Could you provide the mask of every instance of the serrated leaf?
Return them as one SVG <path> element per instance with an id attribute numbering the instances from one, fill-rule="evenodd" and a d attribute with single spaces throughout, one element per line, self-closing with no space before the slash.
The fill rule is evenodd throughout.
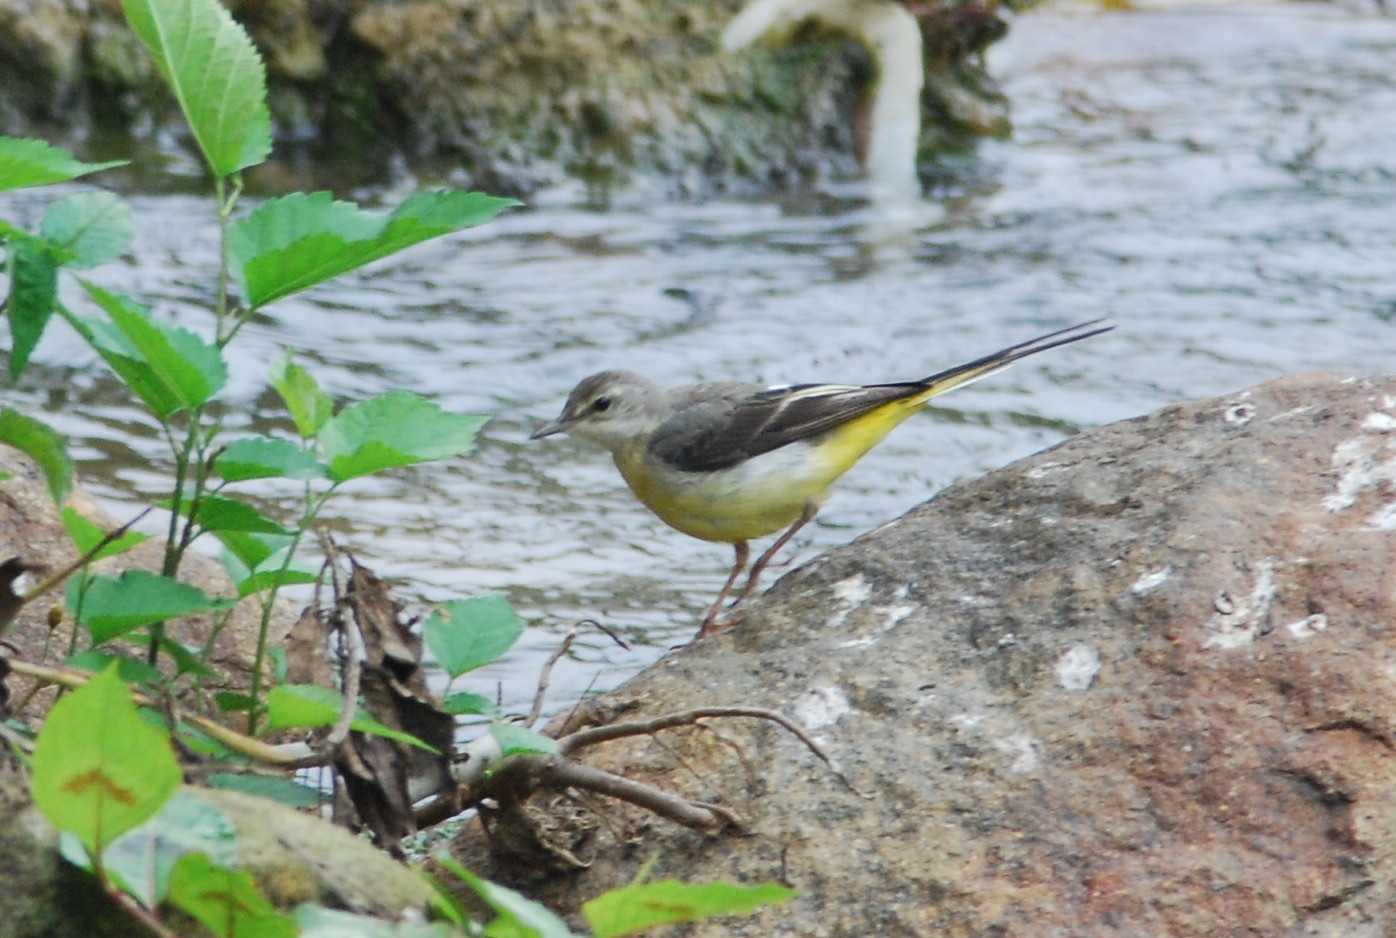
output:
<path id="1" fill-rule="evenodd" d="M 747 914 L 763 906 L 787 901 L 796 894 L 794 890 L 772 883 L 748 885 L 721 882 L 693 883 L 665 880 L 637 884 L 612 890 L 585 903 L 581 909 L 596 938 L 615 938 L 636 933 L 660 925 L 696 921 L 714 916 Z"/>
<path id="2" fill-rule="evenodd" d="M 95 191 L 71 194 L 50 204 L 41 222 L 40 234 L 52 247 L 64 254 L 64 265 L 82 268 L 93 267 L 120 256 L 128 248 L 132 235 L 130 208 L 125 202 L 109 192 Z"/>
<path id="3" fill-rule="evenodd" d="M 237 440 L 227 445 L 215 459 L 214 468 L 222 478 L 229 482 L 235 482 L 268 478 L 281 478 L 304 480 L 325 477 L 327 470 L 305 451 L 288 441 L 264 437 L 255 437 Z"/>
<path id="4" fill-rule="evenodd" d="M 79 554 L 85 554 L 96 546 L 108 534 L 97 525 L 70 507 L 64 507 L 61 513 L 65 529 L 73 540 Z M 104 546 L 92 556 L 92 562 L 121 554 L 149 539 L 149 535 L 133 530 L 128 530 L 120 536 Z"/>
<path id="5" fill-rule="evenodd" d="M 188 330 L 158 322 L 143 307 L 126 297 L 111 293 L 87 281 L 78 280 L 89 295 L 107 314 L 125 342 L 121 354 L 144 364 L 160 381 L 168 393 L 184 408 L 195 408 L 206 402 L 225 385 L 227 377 L 226 365 L 217 346 L 207 343 Z"/>
<path id="6" fill-rule="evenodd" d="M 486 935 L 502 936 L 506 935 L 533 938 L 578 938 L 568 928 L 565 922 L 545 907 L 515 891 L 476 876 L 448 854 L 440 852 L 432 858 L 459 878 L 481 897 L 499 916 L 485 930 Z"/>
<path id="7" fill-rule="evenodd" d="M 37 739 L 33 760 L 32 791 L 35 804 L 54 826 L 77 836 L 91 856 L 99 856 L 109 843 L 155 814 L 180 784 L 181 774 L 166 734 L 140 720 L 129 691 L 112 666 L 60 700 L 52 708 Z"/>
<path id="8" fill-rule="evenodd" d="M 342 699 L 338 693 L 328 688 L 311 685 L 282 684 L 272 688 L 267 697 L 267 730 L 332 726 L 337 720 Z M 412 735 L 393 729 L 359 712 L 351 723 L 351 730 L 381 736 L 434 752 L 438 750 Z"/>
<path id="9" fill-rule="evenodd" d="M 60 304 L 57 310 L 103 359 L 133 393 L 137 395 L 156 416 L 164 421 L 181 409 L 182 404 L 167 388 L 159 376 L 141 359 L 140 354 L 111 323 L 80 318 Z"/>
<path id="10" fill-rule="evenodd" d="M 62 503 L 72 486 L 72 466 L 64 438 L 49 426 L 4 406 L 0 411 L 0 442 L 16 448 L 33 459 L 43 473 L 51 496 L 56 503 Z"/>
<path id="11" fill-rule="evenodd" d="M 392 391 L 345 408 L 320 430 L 319 439 L 331 478 L 340 482 L 388 469 L 459 455 L 471 447 L 479 429 L 487 422 L 488 417 L 448 413 L 418 395 L 403 391 Z"/>
<path id="12" fill-rule="evenodd" d="M 213 862 L 202 853 L 186 853 L 175 863 L 169 879 L 168 901 L 202 924 L 220 938 L 296 938 L 298 928 L 289 917 L 281 915 L 261 893 L 248 872 L 233 870 Z"/>
<path id="13" fill-rule="evenodd" d="M 457 692 L 448 695 L 442 702 L 442 709 L 447 713 L 453 715 L 493 715 L 497 709 L 495 705 L 490 699 L 479 694 L 468 692 Z"/>
<path id="14" fill-rule="evenodd" d="M 447 602 L 427 619 L 423 632 L 426 643 L 438 665 L 454 678 L 491 662 L 506 652 L 523 632 L 523 624 L 507 601 L 501 596 L 486 596 Z"/>
<path id="15" fill-rule="evenodd" d="M 42 140 L 0 136 L 0 191 L 67 181 L 81 176 L 126 164 L 127 161 L 113 161 L 101 163 L 86 163 L 78 160 L 65 150 L 53 147 Z"/>
<path id="16" fill-rule="evenodd" d="M 292 538 L 288 536 L 253 532 L 225 531 L 214 531 L 214 535 L 243 566 L 241 574 L 244 577 L 256 569 L 274 554 L 289 547 Z M 230 577 L 236 582 L 239 577 L 232 577 L 230 572 Z"/>
<path id="17" fill-rule="evenodd" d="M 10 280 L 10 292 L 4 304 L 9 316 L 12 345 L 10 356 L 10 376 L 17 379 L 27 363 L 39 341 L 54 311 L 57 294 L 57 263 L 48 246 L 37 239 L 23 237 L 10 242 L 8 249 L 8 273 Z"/>
<path id="18" fill-rule="evenodd" d="M 298 193 L 266 201 L 230 229 L 227 257 L 249 307 L 258 307 L 428 239 L 480 224 L 519 202 L 475 192 L 444 190 L 413 194 L 388 215 L 360 209 L 356 204 L 334 200 L 330 192 Z"/>
<path id="19" fill-rule="evenodd" d="M 78 620 L 91 631 L 94 643 L 98 645 L 141 626 L 226 607 L 226 601 L 209 597 L 196 587 L 145 570 L 129 570 L 116 577 L 90 576 Z"/>
<path id="20" fill-rule="evenodd" d="M 326 796 L 318 790 L 282 777 L 263 775 L 220 772 L 209 775 L 208 786 L 218 789 L 237 791 L 263 798 L 296 808 L 317 808 Z"/>
<path id="21" fill-rule="evenodd" d="M 187 517 L 193 507 L 195 523 L 208 532 L 223 532 L 230 531 L 289 536 L 290 532 L 279 524 L 267 518 L 251 505 L 230 497 L 204 494 L 200 498 L 196 509 L 192 504 L 192 499 L 186 498 L 180 502 L 180 514 Z M 157 504 L 167 509 L 171 506 L 169 499 L 162 499 Z"/>
<path id="22" fill-rule="evenodd" d="M 556 740 L 515 724 L 507 723 L 493 723 L 489 728 L 490 733 L 501 748 L 501 755 L 506 756 L 524 754 L 540 754 L 549 755 L 557 752 L 557 744 Z"/>
<path id="23" fill-rule="evenodd" d="M 306 439 L 314 439 L 333 414 L 333 403 L 330 397 L 321 391 L 313 376 L 306 370 L 293 363 L 288 355 L 279 360 L 273 367 L 268 379 L 283 400 L 301 436 Z"/>
<path id="24" fill-rule="evenodd" d="M 236 829 L 226 815 L 188 789 L 177 789 L 156 815 L 113 842 L 103 854 L 103 871 L 148 908 L 155 908 L 166 896 L 173 865 L 186 853 L 201 852 L 221 863 L 232 863 L 237 861 Z M 65 834 L 59 846 L 64 858 L 83 869 L 90 869 L 88 858 L 75 838 Z"/>
<path id="25" fill-rule="evenodd" d="M 265 67 L 246 32 L 216 0 L 123 0 L 122 6 L 129 24 L 145 46 L 177 99 L 212 172 L 223 177 L 264 161 L 271 148 L 270 117 L 266 102 Z"/>

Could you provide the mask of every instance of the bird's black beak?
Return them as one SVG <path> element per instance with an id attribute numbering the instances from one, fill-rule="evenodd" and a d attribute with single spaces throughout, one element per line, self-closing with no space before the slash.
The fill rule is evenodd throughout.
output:
<path id="1" fill-rule="evenodd" d="M 566 423 L 563 419 L 558 419 L 539 428 L 530 435 L 529 440 L 537 440 L 542 438 L 560 433 L 565 432 L 566 428 Z"/>

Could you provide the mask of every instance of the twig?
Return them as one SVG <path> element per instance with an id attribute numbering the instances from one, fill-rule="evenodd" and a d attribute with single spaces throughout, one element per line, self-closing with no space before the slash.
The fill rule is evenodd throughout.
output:
<path id="1" fill-rule="evenodd" d="M 357 712 L 363 660 L 366 654 L 363 639 L 357 621 L 348 615 L 341 618 L 341 630 L 349 649 L 342 672 L 343 696 L 339 714 L 329 734 L 324 741 L 323 752 L 333 753 L 346 739 Z"/>
<path id="2" fill-rule="evenodd" d="M 107 895 L 112 901 L 159 938 L 180 938 L 177 934 L 169 929 L 149 910 L 132 897 L 110 882 L 104 881 L 102 885 Z"/>
<path id="3" fill-rule="evenodd" d="M 735 718 L 742 717 L 766 720 L 777 724 L 798 738 L 811 752 L 832 769 L 834 765 L 831 759 L 815 741 L 800 727 L 776 711 L 762 708 L 727 707 L 707 707 L 669 714 L 646 721 L 633 721 L 616 723 L 578 731 L 558 739 L 558 752 L 563 755 L 569 755 L 582 748 L 617 739 L 641 735 L 648 735 L 679 726 L 695 725 L 704 718 Z"/>
<path id="4" fill-rule="evenodd" d="M 95 545 L 71 563 L 35 586 L 20 597 L 21 606 L 54 589 L 75 572 L 90 562 L 104 548 L 121 537 L 135 524 L 147 515 L 152 509 L 148 507 L 120 526 L 104 535 Z"/>
<path id="5" fill-rule="evenodd" d="M 569 649 L 577 636 L 577 628 L 575 625 L 545 662 L 540 671 L 536 693 L 530 710 L 525 722 L 525 726 L 532 727 L 541 714 L 552 671 L 557 662 Z"/>
<path id="6" fill-rule="evenodd" d="M 208 735 L 229 748 L 257 761 L 286 768 L 301 768 L 323 764 L 325 759 L 303 743 L 276 745 L 239 733 L 217 722 L 197 714 L 191 714 L 185 719 Z M 14 672 L 42 681 L 76 689 L 84 685 L 94 676 L 90 673 L 69 669 L 37 665 L 12 658 L 6 660 Z M 157 706 L 147 696 L 133 690 L 132 695 L 137 705 L 150 707 Z"/>
<path id="7" fill-rule="evenodd" d="M 579 621 L 576 626 L 590 625 L 600 631 L 608 637 L 621 648 L 627 651 L 631 650 L 631 646 L 621 638 L 611 629 L 596 619 L 587 618 Z"/>
<path id="8" fill-rule="evenodd" d="M 535 775 L 538 785 L 556 789 L 571 787 L 604 795 L 628 802 L 674 822 L 694 830 L 712 830 L 732 822 L 734 816 L 728 811 L 712 808 L 662 791 L 656 788 L 586 765 L 558 758 L 525 756 L 516 758 L 521 762 L 535 762 L 524 769 Z"/>

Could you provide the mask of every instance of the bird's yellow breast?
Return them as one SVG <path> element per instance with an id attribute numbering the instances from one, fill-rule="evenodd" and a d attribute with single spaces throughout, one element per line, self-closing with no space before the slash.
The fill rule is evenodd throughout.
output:
<path id="1" fill-rule="evenodd" d="M 667 524 L 684 533 L 703 540 L 733 543 L 761 537 L 786 527 L 799 518 L 808 503 L 821 504 L 830 486 L 925 400 L 920 396 L 888 403 L 818 437 L 780 447 L 721 470 L 691 472 L 678 470 L 650 456 L 642 442 L 613 452 L 616 465 L 636 497 Z"/>

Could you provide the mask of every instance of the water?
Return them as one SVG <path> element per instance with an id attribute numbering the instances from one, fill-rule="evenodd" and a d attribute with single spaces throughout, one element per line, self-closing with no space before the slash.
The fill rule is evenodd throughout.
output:
<path id="1" fill-rule="evenodd" d="M 233 345 L 226 423 L 236 431 L 286 426 L 264 379 L 266 365 L 284 344 L 342 401 L 405 386 L 456 410 L 496 415 L 474 456 L 350 486 L 328 512 L 341 541 L 418 603 L 502 590 L 533 626 L 514 653 L 471 685 L 487 692 L 499 680 L 507 705 L 525 704 L 542 660 L 576 619 L 600 618 L 635 645 L 629 653 L 588 632 L 553 677 L 553 705 L 561 706 L 591 686 L 610 687 L 689 635 L 728 568 L 729 550 L 670 532 L 630 498 L 604 455 L 567 440 L 525 441 L 580 377 L 605 367 L 628 367 L 670 382 L 715 379 L 874 381 L 909 379 L 1051 329 L 1102 315 L 1118 321 L 1118 332 L 1045 355 L 944 399 L 902 427 L 849 475 L 791 555 L 804 559 L 901 514 L 947 484 L 1032 453 L 1079 429 L 1301 371 L 1390 372 L 1396 351 L 1396 82 L 1396 21 L 1306 5 L 1123 14 L 1021 16 L 991 59 L 1016 107 L 1013 140 L 982 145 L 971 160 L 947 165 L 926 203 L 888 215 L 834 190 L 793 199 L 676 205 L 623 196 L 604 208 L 562 191 L 534 199 L 535 207 L 277 304 Z M 82 480 L 121 518 L 161 491 L 168 456 L 152 422 L 128 401 L 80 343 L 54 327 L 12 400 L 71 435 Z M 150 299 L 160 312 L 204 330 L 214 245 L 204 202 L 184 195 L 135 196 L 139 259 L 96 272 L 98 282 Z M 0 202 L 0 215 L 32 222 L 48 194 L 14 193 Z"/>

